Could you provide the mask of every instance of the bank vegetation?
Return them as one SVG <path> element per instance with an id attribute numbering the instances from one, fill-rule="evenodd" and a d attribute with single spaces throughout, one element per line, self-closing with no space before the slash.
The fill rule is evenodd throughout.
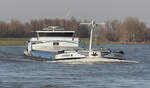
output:
<path id="1" fill-rule="evenodd" d="M 145 23 L 141 21 L 137 18 L 133 17 L 128 17 L 122 21 L 118 20 L 107 21 L 105 25 L 98 26 L 94 32 L 94 40 L 98 42 L 95 43 L 98 44 L 101 42 L 114 42 L 123 44 L 132 43 L 149 43 L 150 39 L 150 28 L 147 27 Z M 72 30 L 76 31 L 76 36 L 80 37 L 81 38 L 89 38 L 90 32 L 90 30 L 88 26 L 84 25 L 80 25 L 80 22 L 82 21 L 75 19 L 77 18 L 73 17 L 70 19 L 46 19 L 32 20 L 29 22 L 23 22 L 25 23 L 13 19 L 9 22 L 0 21 L 0 38 L 28 38 L 32 36 L 33 36 L 33 31 L 40 30 L 45 27 L 50 26 L 60 26 L 65 28 L 65 30 Z M 85 20 L 81 22 L 90 22 L 87 20 Z"/>

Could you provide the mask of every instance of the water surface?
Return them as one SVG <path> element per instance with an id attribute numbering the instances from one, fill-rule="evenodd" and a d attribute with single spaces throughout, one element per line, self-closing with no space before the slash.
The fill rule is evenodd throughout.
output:
<path id="1" fill-rule="evenodd" d="M 23 51 L 24 47 L 22 46 L 1 46 L 0 49 L 0 88 L 149 88 L 150 86 L 150 45 L 104 45 L 99 47 L 105 47 L 113 49 L 123 50 L 125 52 L 127 60 L 135 60 L 140 62 L 139 64 L 129 63 L 106 63 L 86 64 L 74 64 L 56 63 L 32 60 L 32 59 L 23 55 Z"/>

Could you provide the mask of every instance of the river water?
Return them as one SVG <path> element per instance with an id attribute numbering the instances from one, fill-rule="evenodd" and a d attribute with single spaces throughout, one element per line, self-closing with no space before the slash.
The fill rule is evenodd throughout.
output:
<path id="1" fill-rule="evenodd" d="M 0 46 L 0 88 L 150 88 L 150 45 L 104 45 L 100 47 L 107 47 L 107 48 L 123 50 L 125 53 L 126 59 L 139 61 L 140 63 L 137 64 L 133 63 L 107 63 L 85 64 L 71 64 L 41 61 L 39 61 L 33 60 L 28 57 L 23 56 L 23 51 L 24 47 L 22 46 Z"/>

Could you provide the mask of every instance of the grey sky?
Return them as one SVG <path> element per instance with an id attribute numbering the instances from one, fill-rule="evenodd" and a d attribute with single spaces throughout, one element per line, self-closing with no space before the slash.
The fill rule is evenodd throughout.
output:
<path id="1" fill-rule="evenodd" d="M 0 20 L 9 22 L 8 21 L 13 18 L 21 21 L 28 21 L 32 19 L 51 18 L 61 18 L 65 17 L 68 11 L 70 10 L 71 12 L 69 17 L 73 16 L 79 19 L 94 19 L 98 21 L 103 21 L 115 19 L 121 19 L 121 20 L 130 16 L 134 17 L 138 17 L 141 20 L 145 22 L 149 25 L 150 25 L 150 10 L 149 12 L 150 4 L 150 0 L 0 0 Z"/>

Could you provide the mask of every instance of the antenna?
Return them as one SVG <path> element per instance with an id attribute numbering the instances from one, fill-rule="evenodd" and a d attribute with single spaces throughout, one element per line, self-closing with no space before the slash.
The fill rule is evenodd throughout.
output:
<path id="1" fill-rule="evenodd" d="M 66 8 L 64 12 L 65 12 L 64 16 L 61 17 L 61 19 L 66 19 L 70 16 L 71 12 L 71 10 L 67 8 Z"/>
<path id="2" fill-rule="evenodd" d="M 48 26 L 48 29 L 52 29 L 53 31 L 58 28 L 60 27 L 58 26 Z"/>
<path id="3" fill-rule="evenodd" d="M 90 38 L 89 49 L 89 58 L 91 56 L 92 48 L 92 44 L 93 34 L 93 30 L 99 25 L 105 25 L 107 23 L 102 22 L 104 23 L 96 23 L 96 22 L 92 20 L 90 23 L 80 23 L 80 25 L 88 25 L 89 26 L 91 30 L 90 34 Z"/>
<path id="4" fill-rule="evenodd" d="M 66 15 L 65 18 L 68 18 L 70 16 L 71 12 L 71 10 L 67 9 L 68 10 Z"/>
<path id="5" fill-rule="evenodd" d="M 51 31 L 49 30 L 54 31 L 58 31 L 65 30 L 59 26 L 48 26 L 49 27 L 42 29 L 46 31 Z"/>

